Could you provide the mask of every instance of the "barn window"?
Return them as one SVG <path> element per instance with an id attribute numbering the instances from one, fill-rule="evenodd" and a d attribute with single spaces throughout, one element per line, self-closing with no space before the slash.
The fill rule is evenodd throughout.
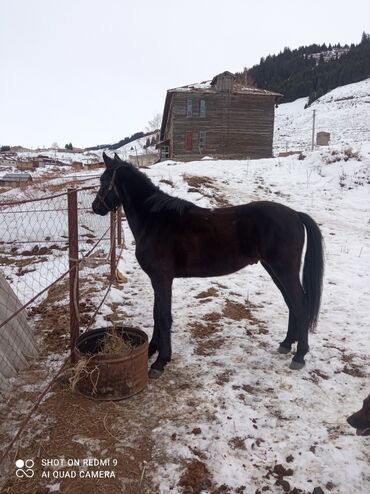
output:
<path id="1" fill-rule="evenodd" d="M 192 99 L 190 98 L 187 99 L 186 112 L 186 117 L 192 117 Z"/>
<path id="2" fill-rule="evenodd" d="M 163 146 L 162 146 L 161 150 L 160 155 L 161 160 L 167 160 L 169 157 L 169 146 L 167 145 Z"/>
<path id="3" fill-rule="evenodd" d="M 193 148 L 193 132 L 191 131 L 186 131 L 185 136 L 185 150 L 191 151 Z"/>
<path id="4" fill-rule="evenodd" d="M 200 100 L 199 109 L 199 116 L 201 117 L 205 117 L 206 115 L 206 101 L 203 99 Z"/>
<path id="5" fill-rule="evenodd" d="M 198 145 L 200 149 L 205 149 L 206 145 L 206 132 L 204 131 L 199 131 L 198 140 Z"/>

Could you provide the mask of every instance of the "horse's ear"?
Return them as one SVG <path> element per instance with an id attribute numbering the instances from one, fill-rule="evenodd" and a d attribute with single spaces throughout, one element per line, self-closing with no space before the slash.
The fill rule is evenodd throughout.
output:
<path id="1" fill-rule="evenodd" d="M 109 157 L 104 151 L 103 154 L 103 159 L 105 164 L 107 168 L 111 167 L 114 163 L 114 160 Z"/>
<path id="2" fill-rule="evenodd" d="M 118 154 L 116 152 L 114 155 L 114 161 L 117 163 L 122 163 L 122 161 Z"/>

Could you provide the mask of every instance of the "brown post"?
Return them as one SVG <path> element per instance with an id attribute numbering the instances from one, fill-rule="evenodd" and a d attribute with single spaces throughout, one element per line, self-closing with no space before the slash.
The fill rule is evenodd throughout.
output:
<path id="1" fill-rule="evenodd" d="M 121 246 L 122 244 L 122 207 L 119 207 L 117 211 L 117 242 L 118 246 Z"/>
<path id="2" fill-rule="evenodd" d="M 111 210 L 110 219 L 110 266 L 111 264 L 110 278 L 112 282 L 116 279 L 116 225 L 117 221 L 116 213 L 112 211 Z"/>
<path id="3" fill-rule="evenodd" d="M 69 246 L 69 267 L 70 271 L 69 276 L 69 283 L 70 299 L 69 303 L 70 307 L 70 336 L 71 358 L 71 362 L 75 363 L 76 359 L 75 352 L 75 346 L 76 340 L 79 335 L 79 290 L 78 247 L 78 226 L 77 203 L 77 189 L 68 188 L 67 198 L 68 206 L 68 224 Z"/>

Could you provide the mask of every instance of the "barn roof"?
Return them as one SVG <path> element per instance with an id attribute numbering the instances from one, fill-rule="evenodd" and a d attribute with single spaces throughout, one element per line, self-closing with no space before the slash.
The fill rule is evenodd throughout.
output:
<path id="1" fill-rule="evenodd" d="M 175 88 L 169 89 L 168 93 L 184 92 L 203 93 L 215 93 L 219 91 L 214 87 L 214 82 L 210 80 L 199 83 L 195 83 Z M 235 83 L 233 88 L 232 93 L 237 94 L 253 95 L 272 96 L 279 97 L 283 94 L 253 87 L 240 85 L 242 84 Z"/>
<path id="2" fill-rule="evenodd" d="M 171 93 L 178 92 L 208 92 L 213 93 L 219 91 L 216 88 L 217 79 L 221 77 L 226 77 L 234 79 L 232 93 L 237 94 L 247 94 L 273 96 L 279 97 L 283 94 L 253 87 L 244 85 L 240 83 L 236 82 L 236 78 L 234 74 L 228 71 L 223 72 L 214 76 L 212 80 L 204 81 L 199 83 L 195 83 L 171 89 L 167 91 Z"/>

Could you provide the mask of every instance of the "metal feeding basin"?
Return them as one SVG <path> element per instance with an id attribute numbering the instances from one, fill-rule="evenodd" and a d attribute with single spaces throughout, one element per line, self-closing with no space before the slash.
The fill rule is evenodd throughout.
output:
<path id="1" fill-rule="evenodd" d="M 77 338 L 75 351 L 77 362 L 72 379 L 72 387 L 88 397 L 100 400 L 119 400 L 128 398 L 142 391 L 148 383 L 148 337 L 141 329 L 123 326 L 117 326 L 113 328 L 99 328 L 85 332 Z"/>

